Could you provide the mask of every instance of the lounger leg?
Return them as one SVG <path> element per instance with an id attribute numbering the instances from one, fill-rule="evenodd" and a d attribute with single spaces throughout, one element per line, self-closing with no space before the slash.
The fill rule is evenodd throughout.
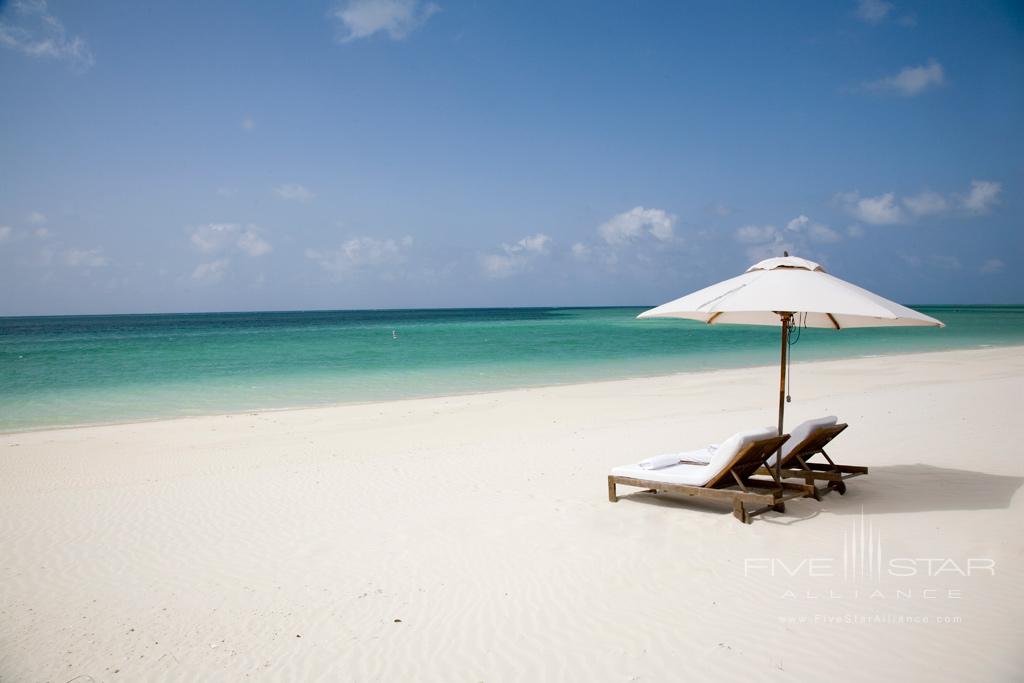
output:
<path id="1" fill-rule="evenodd" d="M 750 516 L 745 509 L 742 501 L 738 498 L 735 498 L 733 505 L 733 513 L 736 518 L 743 523 L 748 524 L 752 522 Z"/>
<path id="2" fill-rule="evenodd" d="M 609 476 L 608 479 L 608 496 L 610 502 L 617 502 L 617 490 L 616 483 L 613 477 Z"/>

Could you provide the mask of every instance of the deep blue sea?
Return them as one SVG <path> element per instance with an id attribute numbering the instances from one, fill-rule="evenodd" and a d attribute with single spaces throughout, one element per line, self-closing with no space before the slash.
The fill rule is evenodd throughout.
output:
<path id="1" fill-rule="evenodd" d="M 778 328 L 750 326 L 710 326 L 683 320 L 635 320 L 643 308 L 394 310 L 34 317 L 0 318 L 0 431 L 264 409 L 440 395 L 778 363 Z M 793 350 L 793 361 L 1006 345 L 1024 345 L 1024 306 L 916 307 L 948 323 L 946 328 L 890 328 L 844 330 L 804 330 Z"/>

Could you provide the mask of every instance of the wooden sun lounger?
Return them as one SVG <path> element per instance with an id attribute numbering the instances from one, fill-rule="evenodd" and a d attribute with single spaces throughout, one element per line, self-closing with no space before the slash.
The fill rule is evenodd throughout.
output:
<path id="1" fill-rule="evenodd" d="M 803 478 L 806 484 L 814 485 L 817 480 L 826 481 L 827 485 L 819 491 L 819 495 L 836 489 L 842 496 L 846 491 L 845 479 L 868 474 L 868 468 L 863 466 L 843 465 L 835 463 L 825 450 L 825 446 L 849 426 L 845 422 L 831 426 L 820 428 L 812 432 L 785 457 L 782 462 L 781 479 Z M 769 467 L 765 466 L 758 469 L 757 474 L 774 476 L 776 472 L 775 466 Z M 819 454 L 828 462 L 807 462 L 810 458 Z"/>
<path id="2" fill-rule="evenodd" d="M 617 485 L 633 486 L 645 489 L 644 493 L 665 493 L 732 501 L 733 505 L 733 515 L 743 523 L 750 524 L 753 517 L 769 510 L 784 512 L 786 500 L 804 497 L 818 497 L 814 484 L 794 484 L 771 479 L 753 479 L 753 475 L 764 465 L 764 461 L 788 439 L 790 435 L 782 435 L 749 443 L 739 451 L 732 461 L 716 476 L 703 486 L 660 482 L 655 480 L 613 475 L 608 475 L 608 493 L 610 502 L 618 502 Z M 747 511 L 746 504 L 763 506 L 752 511 Z"/>

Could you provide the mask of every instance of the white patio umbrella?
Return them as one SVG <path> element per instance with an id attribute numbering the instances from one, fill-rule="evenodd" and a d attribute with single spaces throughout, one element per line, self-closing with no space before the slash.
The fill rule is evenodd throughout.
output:
<path id="1" fill-rule="evenodd" d="M 778 425 L 779 435 L 783 433 L 789 330 L 794 326 L 840 329 L 848 328 L 892 326 L 924 326 L 945 327 L 941 321 L 879 296 L 862 288 L 830 275 L 817 263 L 787 254 L 783 257 L 769 258 L 752 266 L 744 273 L 641 313 L 638 318 L 684 318 L 715 324 L 781 325 L 781 363 L 779 393 Z M 776 472 L 780 474 L 782 458 L 776 458 Z"/>

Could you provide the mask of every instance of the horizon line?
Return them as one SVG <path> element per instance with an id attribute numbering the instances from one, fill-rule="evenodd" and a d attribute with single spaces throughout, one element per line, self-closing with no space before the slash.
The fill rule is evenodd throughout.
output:
<path id="1" fill-rule="evenodd" d="M 35 314 L 0 314 L 0 320 L 24 318 L 110 317 L 125 316 L 198 315 L 229 315 L 287 313 L 344 313 L 401 311 L 443 311 L 520 310 L 610 309 L 619 308 L 654 308 L 660 304 L 606 304 L 602 305 L 546 305 L 524 306 L 459 306 L 409 307 L 349 308 L 255 309 L 245 310 L 215 310 L 105 313 L 57 313 Z M 1024 307 L 1024 302 L 1018 303 L 923 303 L 901 304 L 910 308 L 923 307 Z"/>

